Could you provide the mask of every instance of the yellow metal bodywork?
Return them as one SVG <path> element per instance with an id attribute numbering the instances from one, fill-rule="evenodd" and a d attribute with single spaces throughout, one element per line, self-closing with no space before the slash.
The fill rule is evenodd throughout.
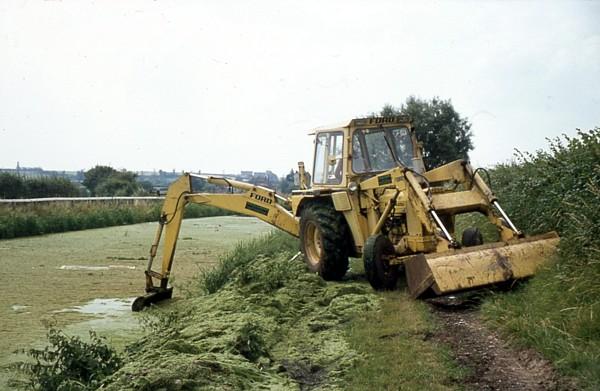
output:
<path id="1" fill-rule="evenodd" d="M 171 184 L 165 198 L 157 231 L 154 241 L 151 247 L 146 276 L 146 291 L 151 293 L 159 289 L 166 289 L 172 266 L 185 206 L 190 203 L 211 205 L 223 209 L 258 218 L 283 230 L 298 237 L 299 221 L 285 206 L 289 205 L 289 200 L 276 194 L 273 190 L 238 181 L 220 177 L 201 177 L 209 183 L 230 187 L 231 192 L 224 194 L 202 193 L 194 193 L 192 187 L 192 179 L 195 175 L 185 174 L 176 181 Z M 163 254 L 160 272 L 153 271 L 152 266 L 162 236 L 164 236 Z M 154 285 L 154 279 L 160 282 L 159 288 Z"/>
<path id="2" fill-rule="evenodd" d="M 389 260 L 390 264 L 404 264 L 411 294 L 416 297 L 430 288 L 436 295 L 488 285 L 508 280 L 531 276 L 543 261 L 554 253 L 559 239 L 555 233 L 528 238 L 515 228 L 507 225 L 500 212 L 496 197 L 479 174 L 465 160 L 457 160 L 428 171 L 423 170 L 422 149 L 413 134 L 413 168 L 399 166 L 386 171 L 366 175 L 354 172 L 352 165 L 352 138 L 355 131 L 362 129 L 381 129 L 402 126 L 411 129 L 410 119 L 405 116 L 398 117 L 357 119 L 332 127 L 315 129 L 316 138 L 322 133 L 343 133 L 343 177 L 338 185 L 313 184 L 312 188 L 294 192 L 291 197 L 292 212 L 297 216 L 306 204 L 330 196 L 334 208 L 344 215 L 353 239 L 353 253 L 360 256 L 368 236 L 384 232 L 395 246 L 396 258 Z M 496 227 L 500 242 L 462 249 L 454 238 L 454 221 L 456 214 L 480 212 Z M 402 222 L 391 228 L 389 223 L 394 219 Z M 350 190 L 355 183 L 358 190 Z"/>
<path id="3" fill-rule="evenodd" d="M 522 239 L 518 239 L 508 242 L 500 242 L 444 252 L 425 255 L 419 254 L 408 258 L 404 263 L 407 274 L 407 283 L 411 296 L 418 297 L 431 289 L 434 295 L 438 295 L 450 293 L 527 277 L 533 275 L 541 265 L 545 261 L 555 253 L 559 240 L 558 235 L 552 232 L 543 235 Z"/>

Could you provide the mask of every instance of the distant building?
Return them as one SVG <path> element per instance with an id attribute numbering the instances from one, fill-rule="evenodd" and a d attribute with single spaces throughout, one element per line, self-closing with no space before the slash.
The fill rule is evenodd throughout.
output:
<path id="1" fill-rule="evenodd" d="M 40 167 L 22 167 L 18 161 L 16 167 L 17 168 L 0 168 L 0 172 L 8 173 L 20 176 L 26 178 L 60 177 L 68 179 L 73 182 L 77 183 L 81 183 L 84 178 L 84 174 L 83 170 L 77 171 L 67 171 L 45 170 Z"/>
<path id="2" fill-rule="evenodd" d="M 61 171 L 45 170 L 40 167 L 22 167 L 18 161 L 15 168 L 0 168 L 0 173 L 3 172 L 14 174 L 27 178 L 52 177 L 62 177 L 80 185 L 84 181 L 85 170 L 73 171 Z M 242 170 L 239 174 L 219 174 L 201 173 L 205 176 L 216 176 L 229 178 L 244 182 L 266 187 L 275 188 L 279 185 L 280 180 L 276 174 L 269 170 L 262 172 L 255 172 L 246 170 Z M 151 183 L 154 191 L 164 195 L 170 184 L 179 178 L 183 174 L 174 170 L 170 171 L 160 170 L 140 171 L 135 172 L 138 181 Z M 203 187 L 202 191 L 215 192 L 220 191 L 218 187 L 212 185 Z M 200 174 L 200 169 L 197 174 Z"/>

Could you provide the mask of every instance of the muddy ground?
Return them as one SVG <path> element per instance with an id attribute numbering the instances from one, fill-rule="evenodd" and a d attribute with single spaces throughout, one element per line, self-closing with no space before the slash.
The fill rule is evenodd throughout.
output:
<path id="1" fill-rule="evenodd" d="M 552 365 L 537 352 L 530 349 L 519 349 L 512 346 L 501 336 L 487 327 L 480 317 L 477 302 L 465 302 L 449 304 L 449 302 L 431 301 L 431 312 L 440 324 L 434 335 L 427 336 L 435 341 L 446 344 L 452 349 L 452 355 L 458 364 L 468 369 L 467 375 L 461 383 L 468 390 L 478 390 L 487 391 L 491 390 L 506 391 L 528 390 L 535 391 L 551 390 L 555 391 L 572 390 L 578 389 L 577 385 L 574 380 L 565 378 L 559 375 Z"/>

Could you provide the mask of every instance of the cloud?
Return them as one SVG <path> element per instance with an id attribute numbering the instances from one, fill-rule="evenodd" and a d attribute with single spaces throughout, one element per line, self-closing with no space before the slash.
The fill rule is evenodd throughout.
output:
<path id="1" fill-rule="evenodd" d="M 400 105 L 408 95 L 451 98 L 457 110 L 472 120 L 476 147 L 471 158 L 478 164 L 487 165 L 510 158 L 514 146 L 527 151 L 545 146 L 544 137 L 598 125 L 598 104 L 600 49 L 599 6 L 594 3 L 388 2 L 167 2 L 65 2 L 1 3 L 0 8 L 0 125 L 0 166 L 27 165 L 58 169 L 80 169 L 104 162 L 131 169 L 168 169 L 236 172 L 245 169 L 285 173 L 300 160 L 312 163 L 312 140 L 306 135 L 311 128 L 376 111 L 385 103 Z"/>

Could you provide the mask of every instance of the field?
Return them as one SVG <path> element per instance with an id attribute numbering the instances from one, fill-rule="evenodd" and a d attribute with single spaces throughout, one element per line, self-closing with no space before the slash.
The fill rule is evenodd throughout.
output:
<path id="1" fill-rule="evenodd" d="M 144 271 L 147 255 L 156 227 L 156 222 L 125 226 L 106 228 L 0 241 L 1 280 L 0 295 L 0 366 L 10 362 L 13 350 L 28 347 L 33 343 L 43 340 L 46 325 L 54 325 L 61 328 L 76 323 L 97 318 L 92 312 L 87 314 L 68 310 L 76 306 L 81 306 L 95 299 L 122 299 L 144 294 Z M 232 216 L 184 220 L 178 245 L 176 262 L 173 271 L 173 282 L 178 288 L 186 285 L 192 276 L 204 268 L 213 266 L 219 256 L 233 247 L 236 242 L 270 231 L 271 227 L 255 219 Z M 184 290 L 176 288 L 175 297 L 180 296 Z"/>

